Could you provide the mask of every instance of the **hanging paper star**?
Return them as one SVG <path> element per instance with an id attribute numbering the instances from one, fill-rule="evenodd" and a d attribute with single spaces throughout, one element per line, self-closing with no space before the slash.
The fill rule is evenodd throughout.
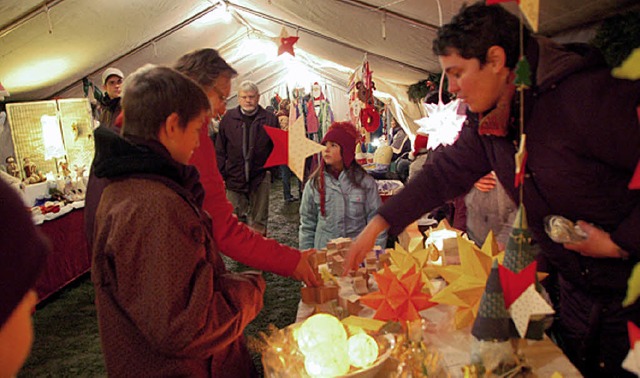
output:
<path id="1" fill-rule="evenodd" d="M 535 261 L 518 273 L 515 273 L 501 265 L 499 267 L 499 271 L 500 281 L 503 289 L 505 301 L 505 305 L 508 309 L 517 299 L 530 285 L 535 284 L 536 276 L 537 262 Z"/>
<path id="2" fill-rule="evenodd" d="M 530 321 L 533 316 L 537 316 L 553 314 L 555 312 L 553 309 L 536 290 L 535 284 L 531 284 L 511 305 L 509 308 L 509 312 L 521 338 L 529 337 L 528 332 Z"/>
<path id="3" fill-rule="evenodd" d="M 465 115 L 456 114 L 460 103 L 458 99 L 445 104 L 440 103 L 436 104 L 423 104 L 427 113 L 427 117 L 415 121 L 420 127 L 417 133 L 425 135 L 429 135 L 427 146 L 428 149 L 434 149 L 440 145 L 449 145 L 455 142 L 466 118 Z"/>
<path id="4" fill-rule="evenodd" d="M 519 3 L 519 7 L 521 11 L 527 20 L 533 31 L 537 33 L 539 24 L 539 0 L 520 0 Z"/>
<path id="5" fill-rule="evenodd" d="M 291 38 L 284 27 L 282 27 L 281 32 L 279 36 L 274 38 L 274 40 L 278 46 L 278 56 L 286 52 L 295 57 L 295 54 L 293 48 L 294 44 L 298 41 L 299 37 L 295 36 Z"/>
<path id="6" fill-rule="evenodd" d="M 368 294 L 360 298 L 361 303 L 376 310 L 374 315 L 374 319 L 382 320 L 401 321 L 409 321 L 416 320 L 421 318 L 419 312 L 435 305 L 435 303 L 430 302 L 430 296 L 421 290 L 424 285 L 420 273 L 413 270 L 408 271 L 406 274 L 399 278 L 386 266 L 382 273 L 372 273 L 379 287 L 380 291 Z"/>
<path id="7" fill-rule="evenodd" d="M 264 127 L 268 134 L 273 139 L 274 147 L 264 166 L 266 168 L 279 165 L 287 164 L 295 175 L 302 181 L 304 177 L 304 164 L 307 157 L 323 151 L 326 147 L 316 142 L 309 140 L 305 135 L 304 117 L 299 117 L 289 128 L 288 132 L 271 127 Z"/>
<path id="8" fill-rule="evenodd" d="M 514 185 L 516 188 L 524 184 L 525 171 L 525 167 L 527 158 L 526 141 L 526 134 L 523 133 L 521 136 L 519 149 L 518 150 L 514 157 L 515 159 L 515 172 Z"/>
<path id="9" fill-rule="evenodd" d="M 628 187 L 632 190 L 640 189 L 640 161 L 639 161 Z M 640 107 L 638 107 L 639 117 L 640 119 Z"/>
<path id="10" fill-rule="evenodd" d="M 634 49 L 631 53 L 623 62 L 620 66 L 613 69 L 612 71 L 612 75 L 617 78 L 625 79 L 634 80 L 640 79 L 640 47 Z"/>
<path id="11" fill-rule="evenodd" d="M 627 321 L 630 345 L 630 349 L 628 354 L 622 364 L 623 368 L 639 376 L 640 376 L 640 330 L 635 324 L 630 321 Z"/>
<path id="12" fill-rule="evenodd" d="M 633 269 L 628 281 L 628 285 L 626 297 L 623 302 L 623 306 L 626 307 L 631 305 L 635 303 L 640 296 L 640 263 L 637 263 Z"/>

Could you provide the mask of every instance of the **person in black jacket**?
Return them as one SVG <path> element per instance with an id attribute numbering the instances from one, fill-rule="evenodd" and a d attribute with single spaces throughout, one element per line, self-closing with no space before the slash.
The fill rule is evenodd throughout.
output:
<path id="1" fill-rule="evenodd" d="M 115 131 L 119 131 L 119 127 L 115 125 L 116 118 L 117 118 L 121 111 L 121 107 L 120 103 L 122 90 L 122 86 L 124 75 L 121 70 L 113 67 L 109 67 L 102 73 L 102 82 L 105 93 L 100 102 L 100 115 L 98 119 L 101 125 L 103 125 Z"/>
<path id="2" fill-rule="evenodd" d="M 238 98 L 239 106 L 226 112 L 220 123 L 219 130 L 215 145 L 219 169 L 225 182 L 227 193 L 227 197 L 234 207 L 234 211 L 240 220 L 246 223 L 257 232 L 266 235 L 267 229 L 268 210 L 271 179 L 271 173 L 263 167 L 273 148 L 273 144 L 263 127 L 272 127 L 279 128 L 278 120 L 275 114 L 266 110 L 259 105 L 260 93 L 256 84 L 250 81 L 245 81 L 240 84 L 238 91 Z"/>
<path id="3" fill-rule="evenodd" d="M 560 45 L 546 38 L 530 35 L 526 29 L 522 37 L 524 53 L 531 68 L 531 86 L 524 91 L 524 102 L 520 105 L 514 82 L 516 67 L 520 54 L 520 23 L 517 17 L 498 5 L 489 6 L 478 3 L 464 8 L 451 21 L 440 29 L 432 47 L 448 77 L 448 90 L 462 100 L 477 117 L 469 117 L 456 142 L 435 154 L 429 164 L 398 194 L 389 199 L 355 241 L 346 259 L 347 266 L 353 268 L 374 245 L 375 236 L 386 228 L 393 235 L 424 213 L 449 200 L 467 192 L 478 179 L 493 171 L 512 199 L 519 203 L 519 188 L 515 188 L 515 156 L 520 134 L 519 119 L 523 117 L 528 156 L 524 173 L 522 202 L 525 207 L 529 228 L 541 251 L 538 255 L 538 271 L 557 271 L 559 286 L 557 334 L 562 349 L 583 374 L 590 377 L 617 377 L 632 376 L 620 366 L 629 349 L 626 321 L 640 322 L 640 303 L 622 308 L 631 271 L 640 258 L 640 193 L 629 190 L 627 186 L 640 159 L 640 127 L 636 108 L 640 103 L 640 81 L 614 79 L 599 52 L 585 44 Z M 562 244 L 553 242 L 544 231 L 544 218 L 549 215 L 560 215 L 577 222 L 588 237 L 583 242 Z"/>

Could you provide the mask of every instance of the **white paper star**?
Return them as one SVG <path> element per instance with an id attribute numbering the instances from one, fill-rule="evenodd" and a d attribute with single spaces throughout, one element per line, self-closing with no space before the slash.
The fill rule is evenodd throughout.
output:
<path id="1" fill-rule="evenodd" d="M 637 341 L 634 346 L 630 349 L 628 354 L 622 364 L 623 368 L 639 376 L 640 376 L 640 341 Z"/>
<path id="2" fill-rule="evenodd" d="M 305 137 L 305 132 L 304 117 L 299 117 L 289 129 L 288 142 L 288 165 L 296 176 L 302 181 L 304 180 L 304 169 L 305 159 L 309 156 L 323 151 L 326 147 Z"/>
<path id="3" fill-rule="evenodd" d="M 545 315 L 554 313 L 553 309 L 535 289 L 535 284 L 531 284 L 512 304 L 509 308 L 509 312 L 521 337 L 525 337 L 530 319 L 534 315 Z"/>
<path id="4" fill-rule="evenodd" d="M 458 99 L 445 104 L 440 103 L 436 104 L 423 104 L 428 116 L 415 122 L 420 126 L 417 133 L 429 136 L 427 148 L 434 149 L 441 145 L 449 145 L 455 142 L 467 116 L 456 114 L 460 103 Z"/>

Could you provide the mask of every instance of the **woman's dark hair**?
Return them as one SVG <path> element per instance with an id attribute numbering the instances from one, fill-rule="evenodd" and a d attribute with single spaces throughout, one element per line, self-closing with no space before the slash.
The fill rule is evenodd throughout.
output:
<path id="1" fill-rule="evenodd" d="M 497 45 L 504 49 L 506 56 L 506 66 L 513 69 L 516 65 L 520 55 L 520 39 L 519 35 L 520 25 L 520 20 L 515 16 L 499 5 L 485 5 L 482 1 L 469 6 L 463 5 L 459 13 L 447 24 L 440 28 L 433 43 L 432 50 L 438 56 L 447 56 L 455 52 L 465 59 L 477 58 L 482 66 L 486 61 L 486 53 L 491 46 Z M 528 40 L 529 30 L 524 26 L 524 42 Z"/>
<path id="2" fill-rule="evenodd" d="M 125 79 L 123 93 L 121 102 L 124 116 L 123 128 L 122 132 L 124 136 L 136 136 L 148 140 L 157 140 L 158 132 L 169 116 L 173 113 L 178 114 L 180 127 L 186 128 L 188 122 L 211 108 L 207 97 L 199 85 L 189 78 L 172 68 L 152 65 L 145 65 L 136 71 Z"/>

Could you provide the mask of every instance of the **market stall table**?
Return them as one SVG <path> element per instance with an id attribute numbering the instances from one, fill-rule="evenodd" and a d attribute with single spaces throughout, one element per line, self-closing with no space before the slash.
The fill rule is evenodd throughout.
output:
<path id="1" fill-rule="evenodd" d="M 441 304 L 420 312 L 426 324 L 424 336 L 425 342 L 438 350 L 451 377 L 463 377 L 462 367 L 470 363 L 471 359 L 471 347 L 473 340 L 469 327 L 454 331 L 451 323 L 455 310 L 454 306 Z M 549 339 L 545 336 L 542 341 L 520 340 L 521 352 L 525 356 L 527 364 L 533 369 L 533 377 L 551 377 L 556 371 L 564 378 L 583 377 L 558 347 Z M 298 308 L 296 322 L 302 322 L 317 310 L 329 312 L 335 309 L 336 305 L 328 303 L 314 306 L 300 302 Z M 355 301 L 360 297 L 354 293 L 348 278 L 341 277 L 337 278 L 340 287 L 339 296 L 339 302 Z M 396 377 L 397 362 L 390 358 L 375 377 Z M 373 318 L 374 310 L 364 306 L 357 316 Z M 444 284 L 435 282 L 437 286 Z"/>
<path id="2" fill-rule="evenodd" d="M 40 301 L 45 299 L 69 283 L 90 270 L 91 260 L 84 231 L 84 211 L 81 207 L 52 220 L 46 221 L 36 227 L 50 240 L 52 248 L 48 255 L 44 269 L 36 283 L 35 288 Z"/>

